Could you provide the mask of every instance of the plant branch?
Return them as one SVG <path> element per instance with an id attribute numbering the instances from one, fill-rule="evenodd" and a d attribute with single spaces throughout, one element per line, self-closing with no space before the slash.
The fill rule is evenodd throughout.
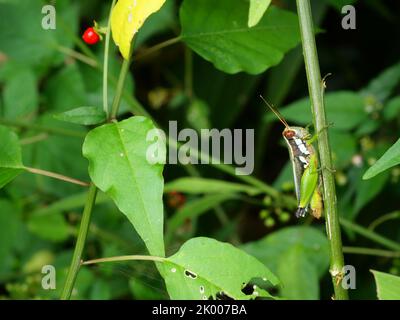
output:
<path id="1" fill-rule="evenodd" d="M 108 72 L 109 60 L 108 62 L 109 56 L 110 41 L 111 27 L 111 19 L 109 18 L 107 28 L 105 39 L 104 59 L 103 64 L 103 109 L 106 114 L 108 119 L 109 114 L 108 103 Z M 110 18 L 111 16 L 112 10 L 115 6 L 116 0 L 113 0 L 112 4 L 111 5 L 109 16 Z"/>
<path id="2" fill-rule="evenodd" d="M 337 209 L 335 185 L 334 174 L 328 169 L 332 168 L 332 159 L 328 135 L 324 103 L 324 84 L 321 79 L 319 63 L 314 34 L 314 29 L 310 1 L 308 0 L 296 0 L 300 26 L 304 58 L 312 107 L 315 128 L 318 133 L 318 146 L 322 172 L 326 223 L 327 233 L 330 245 L 331 252 L 330 263 L 330 270 L 336 300 L 344 300 L 348 299 L 348 294 L 346 289 L 342 286 L 341 281 L 343 274 L 344 259 L 342 249 L 341 233 Z"/>
<path id="3" fill-rule="evenodd" d="M 345 247 L 347 246 L 343 247 L 343 252 L 346 253 L 352 254 L 369 255 L 382 257 L 391 258 L 400 258 L 400 252 L 384 250 L 380 249 L 367 248 L 359 247 Z"/>
<path id="4" fill-rule="evenodd" d="M 80 138 L 84 138 L 86 134 L 85 132 L 82 132 L 64 129 L 58 128 L 49 127 L 40 125 L 33 124 L 17 121 L 13 121 L 5 119 L 0 119 L 0 125 L 4 125 L 6 126 L 13 127 L 30 130 L 43 132 L 51 134 Z"/>
<path id="5" fill-rule="evenodd" d="M 112 106 L 111 113 L 109 117 L 109 121 L 115 120 L 117 117 L 118 111 L 123 93 L 125 81 L 127 76 L 132 58 L 132 51 L 133 43 L 131 47 L 131 52 L 129 55 L 129 59 L 124 59 L 121 69 L 120 74 L 118 81 L 115 95 Z"/>
<path id="6" fill-rule="evenodd" d="M 382 216 L 373 221 L 368 227 L 368 229 L 372 231 L 374 230 L 380 225 L 388 221 L 398 219 L 400 218 L 400 211 L 395 211 L 390 213 L 389 213 Z"/>
<path id="7" fill-rule="evenodd" d="M 24 168 L 25 170 L 31 173 L 39 175 L 45 176 L 59 180 L 63 181 L 82 186 L 87 187 L 91 184 L 69 177 L 63 175 L 48 171 L 35 168 L 25 167 Z"/>
<path id="8" fill-rule="evenodd" d="M 400 244 L 392 240 L 386 238 L 368 229 L 358 225 L 346 219 L 341 218 L 340 221 L 341 225 L 346 228 L 365 237 L 366 238 L 371 240 L 382 245 L 389 249 L 395 250 L 400 252 Z"/>
<path id="9" fill-rule="evenodd" d="M 136 61 L 141 59 L 145 57 L 167 47 L 175 44 L 181 41 L 181 37 L 179 35 L 178 37 L 172 38 L 156 45 L 145 50 L 141 53 L 136 54 L 134 58 L 135 60 Z"/>
<path id="10" fill-rule="evenodd" d="M 152 256 L 138 255 L 127 255 L 125 256 L 120 256 L 90 260 L 83 262 L 82 261 L 82 265 L 88 265 L 100 263 L 114 262 L 131 261 L 147 261 L 164 262 L 166 258 Z"/>
<path id="11" fill-rule="evenodd" d="M 81 223 L 79 229 L 78 236 L 74 252 L 72 261 L 69 269 L 64 287 L 61 296 L 61 300 L 66 300 L 70 299 L 77 275 L 82 262 L 81 260 L 83 251 L 85 244 L 90 223 L 91 215 L 96 200 L 97 190 L 95 185 L 91 183 L 90 187 L 82 217 Z"/>

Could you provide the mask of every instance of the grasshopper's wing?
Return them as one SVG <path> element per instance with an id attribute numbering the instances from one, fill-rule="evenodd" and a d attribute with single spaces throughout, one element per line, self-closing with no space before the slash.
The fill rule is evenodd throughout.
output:
<path id="1" fill-rule="evenodd" d="M 303 164 L 295 157 L 291 148 L 287 148 L 289 149 L 291 163 L 292 163 L 293 176 L 294 180 L 296 197 L 298 201 L 299 202 L 300 202 L 301 188 L 301 178 L 302 176 L 304 171 Z"/>

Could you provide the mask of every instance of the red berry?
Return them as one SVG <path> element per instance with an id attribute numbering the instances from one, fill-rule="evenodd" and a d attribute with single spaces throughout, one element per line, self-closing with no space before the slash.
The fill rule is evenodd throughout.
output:
<path id="1" fill-rule="evenodd" d="M 100 39 L 99 35 L 96 32 L 93 27 L 90 27 L 86 29 L 82 37 L 85 42 L 90 45 L 96 44 Z"/>

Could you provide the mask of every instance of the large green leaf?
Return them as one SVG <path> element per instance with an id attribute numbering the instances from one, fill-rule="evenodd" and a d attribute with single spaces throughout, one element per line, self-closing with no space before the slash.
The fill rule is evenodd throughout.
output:
<path id="1" fill-rule="evenodd" d="M 22 163 L 21 154 L 21 150 L 18 139 L 17 135 L 6 127 L 0 125 L 0 188 L 4 187 L 8 183 L 11 181 L 17 176 L 24 171 L 24 167 Z"/>
<path id="2" fill-rule="evenodd" d="M 400 277 L 396 276 L 390 274 L 377 271 L 371 270 L 375 278 L 377 289 L 377 295 L 380 300 L 400 300 Z"/>
<path id="3" fill-rule="evenodd" d="M 373 166 L 369 168 L 365 174 L 364 173 L 363 179 L 370 179 L 390 168 L 399 164 L 400 164 L 400 138 L 396 143 L 389 148 L 385 153 Z"/>
<path id="4" fill-rule="evenodd" d="M 252 295 L 247 295 L 242 292 L 243 286 L 256 278 L 261 278 L 264 282 L 269 281 L 272 285 L 276 285 L 280 282 L 273 273 L 263 264 L 253 257 L 227 243 L 222 243 L 213 239 L 200 237 L 201 238 L 194 238 L 185 243 L 176 254 L 166 259 L 165 264 L 165 279 L 169 295 L 173 299 L 192 299 L 196 300 L 205 299 L 212 297 L 215 299 L 218 293 L 223 293 L 228 296 L 235 299 L 248 299 L 258 297 L 254 292 L 258 292 L 259 296 L 269 296 L 267 292 L 257 287 Z"/>
<path id="5" fill-rule="evenodd" d="M 367 118 L 367 114 L 364 110 L 364 101 L 361 95 L 348 91 L 337 91 L 339 92 L 328 93 L 325 98 L 327 117 L 329 122 L 332 123 L 334 129 L 347 130 L 353 129 Z M 309 98 L 304 98 L 293 103 L 286 107 L 281 109 L 281 113 L 285 117 L 287 121 L 303 125 L 307 125 L 312 123 L 311 106 Z M 266 117 L 271 118 L 276 117 L 270 113 Z"/>
<path id="6" fill-rule="evenodd" d="M 181 36 L 184 42 L 197 53 L 205 59 L 213 63 L 215 67 L 225 72 L 233 74 L 242 71 L 252 74 L 257 74 L 261 73 L 270 67 L 279 63 L 287 51 L 296 46 L 300 39 L 298 22 L 296 16 L 292 13 L 274 8 L 270 8 L 267 13 L 261 20 L 258 25 L 252 28 L 248 28 L 248 3 L 244 0 L 185 0 L 181 6 L 180 17 L 182 28 Z"/>
<path id="7" fill-rule="evenodd" d="M 163 164 L 150 164 L 147 158 L 147 151 L 152 142 L 146 140 L 148 132 L 156 127 L 149 119 L 142 117 L 131 117 L 130 119 L 117 123 L 107 124 L 93 130 L 87 135 L 83 147 L 83 154 L 89 161 L 89 173 L 96 186 L 111 197 L 119 208 L 128 218 L 144 241 L 151 255 L 164 256 L 163 229 L 163 205 L 162 201 L 163 189 Z"/>
<path id="8" fill-rule="evenodd" d="M 173 191 L 177 191 L 185 193 L 193 194 L 222 193 L 228 193 L 243 192 L 253 196 L 261 193 L 261 191 L 254 187 L 243 184 L 224 181 L 223 180 L 209 179 L 197 177 L 186 177 L 177 179 L 166 184 L 164 188 L 165 192 Z"/>
<path id="9" fill-rule="evenodd" d="M 245 251 L 254 256 L 269 267 L 281 280 L 283 288 L 281 292 L 284 298 L 295 299 L 319 299 L 318 278 L 323 276 L 328 269 L 329 261 L 329 244 L 325 236 L 319 231 L 311 227 L 290 227 L 274 233 L 260 240 L 243 245 L 242 247 Z"/>
<path id="10" fill-rule="evenodd" d="M 250 5 L 249 14 L 248 25 L 249 27 L 253 27 L 258 24 L 261 19 L 271 3 L 271 0 L 250 0 Z"/>

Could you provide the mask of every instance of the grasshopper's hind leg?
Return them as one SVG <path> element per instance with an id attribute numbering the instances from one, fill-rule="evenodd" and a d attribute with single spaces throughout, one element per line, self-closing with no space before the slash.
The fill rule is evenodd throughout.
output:
<path id="1" fill-rule="evenodd" d="M 320 219 L 322 215 L 323 211 L 323 205 L 322 196 L 320 191 L 320 187 L 318 186 L 315 190 L 312 196 L 310 203 L 311 213 L 316 219 Z"/>

